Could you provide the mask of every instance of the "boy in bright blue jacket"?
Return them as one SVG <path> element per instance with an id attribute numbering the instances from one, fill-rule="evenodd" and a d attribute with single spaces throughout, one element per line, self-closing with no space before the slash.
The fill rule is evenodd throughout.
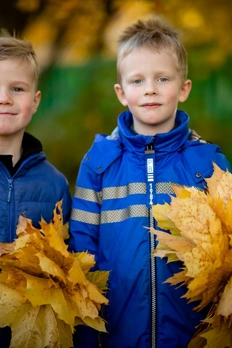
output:
<path id="1" fill-rule="evenodd" d="M 187 291 L 182 287 L 176 290 L 164 281 L 178 271 L 180 264 L 176 263 L 167 264 L 165 259 L 150 257 L 156 245 L 155 237 L 144 227 L 153 227 L 155 223 L 151 211 L 152 204 L 170 202 L 170 195 L 174 194 L 171 184 L 190 186 L 205 190 L 206 184 L 205 179 L 213 174 L 213 161 L 224 170 L 229 168 L 229 163 L 217 145 L 206 143 L 189 129 L 189 116 L 183 111 L 177 111 L 178 102 L 183 102 L 187 99 L 191 89 L 191 82 L 187 77 L 186 52 L 175 31 L 161 20 L 150 19 L 146 21 L 139 21 L 125 30 L 119 39 L 118 62 L 118 82 L 115 86 L 115 91 L 119 100 L 128 110 L 119 115 L 117 128 L 111 136 L 97 135 L 92 147 L 85 156 L 81 165 L 77 179 L 70 224 L 71 239 L 69 247 L 76 251 L 86 250 L 95 255 L 97 267 L 101 270 L 110 270 L 108 295 L 109 304 L 101 314 L 105 319 L 108 333 L 100 334 L 82 326 L 77 327 L 75 338 L 75 347 L 140 348 L 182 348 L 186 347 L 204 314 L 193 311 L 194 303 L 189 303 L 181 296 Z"/>
<path id="2" fill-rule="evenodd" d="M 64 175 L 48 162 L 42 148 L 41 142 L 31 135 L 25 132 L 25 129 L 31 120 L 39 105 L 41 94 L 37 87 L 39 72 L 39 68 L 36 56 L 31 43 L 29 42 L 12 37 L 6 33 L 2 32 L 0 39 L 0 243 L 13 242 L 16 237 L 16 228 L 18 221 L 19 215 L 23 214 L 26 218 L 31 219 L 34 227 L 38 227 L 42 217 L 47 222 L 51 221 L 53 217 L 53 211 L 57 202 L 63 199 L 63 218 L 65 223 L 69 220 L 71 205 L 71 200 L 68 183 Z M 9 347 L 10 337 L 10 332 L 9 328 L 0 329 L 0 348 Z"/>

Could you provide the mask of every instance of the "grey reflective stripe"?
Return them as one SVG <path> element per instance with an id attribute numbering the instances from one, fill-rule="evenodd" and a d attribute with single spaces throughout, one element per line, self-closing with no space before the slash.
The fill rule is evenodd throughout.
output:
<path id="1" fill-rule="evenodd" d="M 95 225 L 99 225 L 100 223 L 100 215 L 96 213 L 92 213 L 77 209 L 72 209 L 71 215 L 71 219 L 74 220 L 78 221 Z"/>
<path id="2" fill-rule="evenodd" d="M 80 187 L 75 187 L 74 197 L 85 200 L 101 204 L 102 200 L 113 199 L 117 199 L 124 198 L 130 195 L 137 194 L 146 194 L 146 184 L 141 182 L 131 183 L 127 185 L 123 186 L 117 186 L 104 188 L 101 192 L 97 192 L 93 190 Z M 167 182 L 160 182 L 156 184 L 156 193 L 163 194 L 174 194 L 171 184 Z"/>
<path id="3" fill-rule="evenodd" d="M 93 190 L 84 188 L 77 186 L 75 188 L 74 197 L 81 199 L 86 200 L 93 202 L 95 202 L 101 204 L 102 198 L 102 192 L 103 191 L 97 192 Z"/>
<path id="4" fill-rule="evenodd" d="M 102 224 L 110 223 L 121 222 L 129 218 L 143 217 L 147 217 L 148 215 L 148 210 L 146 206 L 144 205 L 134 205 L 128 207 L 124 209 L 113 210 L 101 211 L 101 221 L 100 218 L 100 214 L 87 212 L 82 210 L 77 209 L 73 209 L 71 215 L 71 219 L 74 220 L 78 221 L 95 225 Z"/>
<path id="5" fill-rule="evenodd" d="M 156 184 L 156 194 L 174 194 L 174 191 L 172 187 L 170 182 L 160 182 Z"/>
<path id="6" fill-rule="evenodd" d="M 146 184 L 144 183 L 139 182 L 135 183 L 131 183 L 125 186 L 121 186 L 109 187 L 103 189 L 103 200 L 107 199 L 111 199 L 124 198 L 132 194 L 146 194 Z"/>
<path id="7" fill-rule="evenodd" d="M 181 188 L 181 187 L 187 189 L 192 187 L 190 186 L 177 184 L 175 183 L 170 183 L 160 182 L 156 184 L 156 194 L 175 194 L 175 193 L 173 189 L 172 185 L 174 185 Z M 196 189 L 200 191 L 204 191 L 204 189 L 197 187 L 195 187 Z"/>
<path id="8" fill-rule="evenodd" d="M 129 218 L 142 217 L 147 217 L 148 215 L 148 210 L 146 206 L 144 205 L 134 205 L 128 207 L 124 209 L 113 210 L 103 211 L 101 213 L 101 222 L 102 224 L 107 223 L 111 223 L 120 222 L 125 220 Z"/>
<path id="9" fill-rule="evenodd" d="M 148 210 L 145 204 L 143 205 L 138 205 L 134 204 L 124 209 L 107 210 L 107 211 L 102 210 L 98 213 L 93 213 L 82 210 L 77 209 L 73 209 L 71 215 L 71 219 L 78 221 L 95 225 L 102 224 L 110 223 L 121 222 L 129 218 L 142 217 L 148 217 Z M 125 186 L 108 187 L 99 192 L 95 192 L 94 190 L 77 187 L 76 188 L 74 196 L 77 198 L 95 203 L 102 204 L 102 201 L 109 199 L 122 199 L 130 195 L 137 194 L 146 194 L 146 184 L 139 182 L 137 183 L 131 183 Z M 156 194 L 174 194 L 173 187 L 172 189 L 171 183 L 160 182 L 156 184 Z"/>

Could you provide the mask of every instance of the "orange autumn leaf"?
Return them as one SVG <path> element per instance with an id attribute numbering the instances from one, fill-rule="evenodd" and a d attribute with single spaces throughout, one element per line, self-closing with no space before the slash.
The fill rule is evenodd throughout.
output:
<path id="1" fill-rule="evenodd" d="M 91 272 L 90 269 L 95 265 L 94 256 L 85 252 L 79 253 L 70 253 L 67 246 L 64 242 L 61 202 L 58 202 L 54 211 L 54 217 L 52 222 L 48 224 L 42 219 L 41 224 L 41 229 L 34 228 L 30 220 L 20 216 L 17 232 L 18 237 L 13 244 L 13 250 L 9 249 L 8 253 L 3 252 L 0 258 L 0 267 L 3 271 L 0 275 L 0 327 L 10 326 L 12 330 L 11 347 L 36 347 L 41 348 L 58 346 L 72 348 L 72 334 L 76 325 L 80 324 L 90 326 L 99 331 L 106 331 L 104 320 L 98 315 L 102 304 L 109 304 L 104 294 L 107 289 L 108 272 Z M 28 323 L 30 317 L 33 318 L 35 324 Z"/>
<path id="2" fill-rule="evenodd" d="M 13 251 L 14 247 L 14 243 L 0 243 L 0 256 L 4 254 L 8 254 L 9 252 Z"/>
<path id="3" fill-rule="evenodd" d="M 203 308 L 217 297 L 217 306 L 213 306 L 213 314 L 209 314 L 211 319 L 207 318 L 209 324 L 207 329 L 200 333 L 190 342 L 189 347 L 217 347 L 214 342 L 219 342 L 216 336 L 220 331 L 220 347 L 223 348 L 232 345 L 231 327 L 232 323 L 232 174 L 227 171 L 223 171 L 214 164 L 214 172 L 211 178 L 205 178 L 208 186 L 206 193 L 193 187 L 188 188 L 172 185 L 176 196 L 171 198 L 170 204 L 152 206 L 153 215 L 161 229 L 170 231 L 162 231 L 151 229 L 151 232 L 155 234 L 159 243 L 153 255 L 157 257 L 167 257 L 167 262 L 182 261 L 183 265 L 180 272 L 175 274 L 165 281 L 173 285 L 181 284 L 186 286 L 187 290 L 184 296 L 190 301 L 200 301 L 195 309 L 199 310 Z M 174 253 L 175 257 L 170 258 Z"/>

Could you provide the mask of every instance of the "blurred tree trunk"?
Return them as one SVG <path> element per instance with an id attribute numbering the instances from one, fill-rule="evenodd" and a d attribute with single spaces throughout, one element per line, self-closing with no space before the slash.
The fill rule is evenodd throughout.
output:
<path id="1" fill-rule="evenodd" d="M 33 12 L 30 11 L 30 7 L 28 7 L 28 10 L 21 10 L 19 4 L 19 0 L 1 0 L 0 23 L 0 27 L 8 30 L 12 34 L 16 33 L 16 36 L 20 36 L 20 35 L 28 24 L 39 14 L 43 11 L 46 5 L 46 0 L 41 0 L 36 2 L 37 6 L 35 7 Z"/>

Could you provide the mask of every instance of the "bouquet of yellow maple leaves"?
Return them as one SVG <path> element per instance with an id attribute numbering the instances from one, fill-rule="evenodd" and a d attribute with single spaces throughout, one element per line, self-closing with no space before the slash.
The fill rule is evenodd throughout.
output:
<path id="1" fill-rule="evenodd" d="M 99 331 L 106 331 L 103 319 L 99 317 L 99 311 L 102 304 L 109 303 L 104 294 L 108 277 L 108 272 L 101 271 L 89 272 L 95 263 L 93 256 L 85 252 L 79 253 L 69 253 L 63 238 L 65 230 L 62 220 L 61 202 L 58 202 L 54 210 L 54 217 L 52 222 L 47 224 L 43 219 L 40 223 L 41 229 L 35 229 L 30 220 L 20 216 L 17 228 L 17 238 L 14 243 L 0 243 L 0 267 L 1 271 L 0 278 L 0 327 L 10 326 L 12 331 L 11 347 L 24 347 L 33 348 L 56 347 L 68 348 L 73 347 L 72 334 L 76 325 L 83 324 L 94 328 Z"/>
<path id="2" fill-rule="evenodd" d="M 189 188 L 173 186 L 176 196 L 171 198 L 171 204 L 155 205 L 152 208 L 153 215 L 157 221 L 160 228 L 171 231 L 168 233 L 152 229 L 151 232 L 155 234 L 159 243 L 153 254 L 158 257 L 167 257 L 167 262 L 182 261 L 183 265 L 180 271 L 165 281 L 173 285 L 180 284 L 188 286 L 184 297 L 192 301 L 199 301 L 195 309 L 200 310 L 212 302 L 213 304 L 201 330 L 193 338 L 187 347 L 192 348 L 198 348 L 202 347 L 217 348 L 232 347 L 232 174 L 227 171 L 223 171 L 214 164 L 214 172 L 211 178 L 205 179 L 208 187 L 207 192 L 201 191 L 193 187 Z"/>

